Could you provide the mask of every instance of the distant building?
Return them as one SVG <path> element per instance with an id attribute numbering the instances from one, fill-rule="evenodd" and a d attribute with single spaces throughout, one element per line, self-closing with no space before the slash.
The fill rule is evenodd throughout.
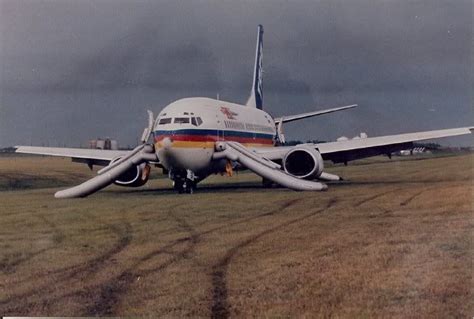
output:
<path id="1" fill-rule="evenodd" d="M 112 139 L 108 138 L 102 139 L 103 138 L 98 138 L 89 141 L 89 148 L 94 149 L 116 150 L 118 150 L 118 144 L 117 140 Z"/>
<path id="2" fill-rule="evenodd" d="M 353 139 L 363 139 L 368 137 L 367 133 L 363 132 L 360 133 L 360 134 L 352 138 Z M 349 138 L 345 136 L 342 136 L 340 137 L 335 140 L 339 142 L 341 141 L 345 141 L 349 140 Z"/>

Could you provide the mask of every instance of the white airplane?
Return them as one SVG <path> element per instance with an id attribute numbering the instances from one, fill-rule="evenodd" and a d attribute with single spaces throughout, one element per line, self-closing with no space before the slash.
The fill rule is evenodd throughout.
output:
<path id="1" fill-rule="evenodd" d="M 383 154 L 389 155 L 393 152 L 411 148 L 414 141 L 469 134 L 474 127 L 467 127 L 347 140 L 325 143 L 310 143 L 293 146 L 280 146 L 284 141 L 282 130 L 283 123 L 352 108 L 357 105 L 351 105 L 289 116 L 274 118 L 263 110 L 262 69 L 263 27 L 259 24 L 253 80 L 250 97 L 245 105 L 199 97 L 180 99 L 166 106 L 155 119 L 152 112 L 148 111 L 149 116 L 148 125 L 142 136 L 142 144 L 130 151 L 90 149 L 17 146 L 16 152 L 23 153 L 68 157 L 77 162 L 104 166 L 95 177 L 77 186 L 56 192 L 55 198 L 85 197 L 113 183 L 118 185 L 132 187 L 144 185 L 147 181 L 150 173 L 150 164 L 162 168 L 169 176 L 178 191 L 192 193 L 198 183 L 213 173 L 226 173 L 231 176 L 234 169 L 247 168 L 263 178 L 264 184 L 273 183 L 295 190 L 317 191 L 327 189 L 327 185 L 320 181 L 341 180 L 339 176 L 324 172 L 324 159 L 337 163 L 346 163 L 353 160 Z M 152 135 L 155 143 L 148 142 Z"/>

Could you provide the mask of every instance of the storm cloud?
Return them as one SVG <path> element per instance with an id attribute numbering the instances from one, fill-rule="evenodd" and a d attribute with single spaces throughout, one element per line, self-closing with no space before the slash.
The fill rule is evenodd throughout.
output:
<path id="1" fill-rule="evenodd" d="M 0 0 L 0 146 L 21 144 L 78 146 L 97 136 L 112 136 L 123 145 L 134 145 L 146 122 L 146 109 L 150 108 L 157 112 L 173 100 L 191 96 L 208 96 L 239 103 L 246 101 L 250 89 L 257 23 L 264 24 L 264 83 L 265 109 L 275 116 L 355 103 L 361 105 L 357 109 L 288 125 L 284 130 L 289 139 L 333 139 L 342 135 L 351 136 L 363 131 L 373 135 L 472 125 L 472 1 L 322 1 L 118 1 Z M 449 140 L 456 144 L 472 144 L 472 138 Z"/>

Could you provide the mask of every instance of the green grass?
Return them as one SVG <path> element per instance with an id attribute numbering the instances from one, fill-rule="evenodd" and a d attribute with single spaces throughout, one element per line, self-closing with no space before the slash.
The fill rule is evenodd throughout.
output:
<path id="1" fill-rule="evenodd" d="M 60 159 L 28 157 L 0 159 L 0 181 L 6 181 L 13 176 L 21 185 L 2 188 L 0 192 L 0 309 L 1 315 L 54 316 L 118 316 L 219 317 L 233 316 L 242 317 L 468 317 L 474 310 L 472 291 L 472 233 L 473 155 L 430 159 L 385 162 L 376 160 L 369 165 L 332 166 L 329 171 L 344 176 L 348 181 L 330 185 L 329 191 L 315 193 L 295 192 L 280 188 L 262 189 L 258 177 L 243 172 L 231 178 L 214 176 L 201 185 L 195 195 L 176 195 L 167 179 L 154 179 L 142 188 L 130 189 L 113 186 L 85 199 L 57 200 L 52 197 L 58 187 L 54 184 L 69 185 L 77 184 L 93 175 L 86 167 Z"/>

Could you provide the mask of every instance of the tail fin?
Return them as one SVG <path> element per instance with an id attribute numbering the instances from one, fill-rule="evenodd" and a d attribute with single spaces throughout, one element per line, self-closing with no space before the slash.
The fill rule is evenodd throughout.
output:
<path id="1" fill-rule="evenodd" d="M 258 31 L 257 40 L 255 61 L 253 78 L 253 82 L 250 96 L 246 104 L 247 106 L 254 107 L 261 109 L 263 108 L 263 98 L 262 75 L 262 68 L 263 34 L 264 30 L 262 25 L 258 25 Z"/>

